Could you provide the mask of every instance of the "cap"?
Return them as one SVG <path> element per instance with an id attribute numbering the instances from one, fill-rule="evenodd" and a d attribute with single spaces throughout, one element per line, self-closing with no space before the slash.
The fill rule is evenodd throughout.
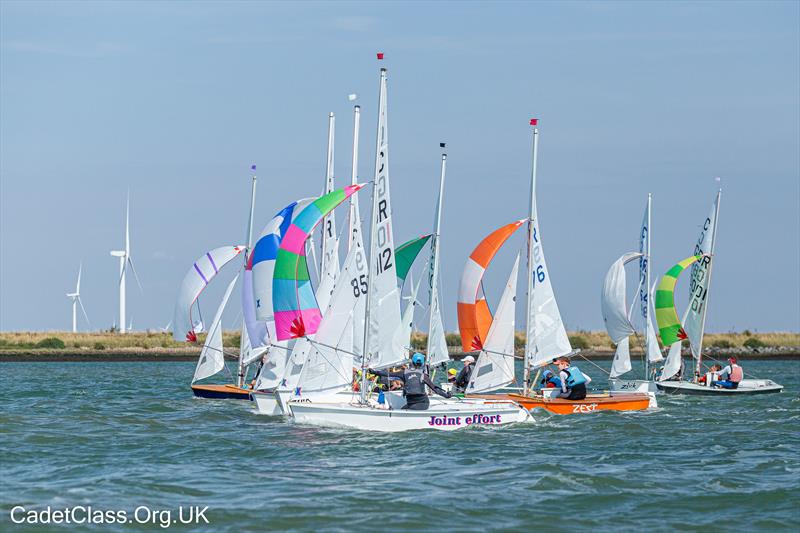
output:
<path id="1" fill-rule="evenodd" d="M 456 369 L 452 368 L 448 370 L 448 375 L 456 375 L 457 373 Z"/>
<path id="2" fill-rule="evenodd" d="M 465 357 L 462 360 L 463 363 L 473 363 L 475 362 L 475 358 L 473 356 L 469 355 Z"/>

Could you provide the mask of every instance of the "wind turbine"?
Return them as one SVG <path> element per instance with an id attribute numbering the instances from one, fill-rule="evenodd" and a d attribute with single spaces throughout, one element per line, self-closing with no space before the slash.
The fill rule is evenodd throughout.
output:
<path id="1" fill-rule="evenodd" d="M 126 329 L 125 313 L 126 309 L 126 272 L 128 265 L 132 270 L 140 290 L 143 290 L 131 258 L 130 249 L 129 214 L 129 193 L 126 202 L 125 242 L 125 250 L 111 251 L 109 255 L 120 258 L 119 300 L 119 333 L 125 333 Z"/>
<path id="2" fill-rule="evenodd" d="M 67 293 L 66 296 L 72 300 L 72 332 L 77 333 L 77 305 L 80 304 L 81 309 L 88 325 L 90 326 L 90 321 L 80 298 L 80 285 L 82 269 L 82 262 L 79 267 L 79 271 L 77 281 L 76 288 L 74 293 Z"/>

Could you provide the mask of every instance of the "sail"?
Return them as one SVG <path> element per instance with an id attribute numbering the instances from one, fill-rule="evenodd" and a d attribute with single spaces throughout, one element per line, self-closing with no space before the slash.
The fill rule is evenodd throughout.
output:
<path id="1" fill-rule="evenodd" d="M 540 366 L 549 362 L 556 357 L 569 354 L 572 350 L 555 298 L 544 256 L 538 222 L 534 215 L 530 228 L 531 234 L 532 286 L 532 300 L 529 311 L 527 336 L 529 340 L 528 347 L 528 360 L 532 366 Z"/>
<path id="2" fill-rule="evenodd" d="M 479 355 L 471 375 L 467 391 L 471 393 L 478 393 L 493 390 L 512 383 L 515 377 L 514 356 L 515 312 L 516 290 L 519 262 L 519 253 L 516 259 L 485 341 L 483 349 Z"/>
<path id="3" fill-rule="evenodd" d="M 713 259 L 714 241 L 716 233 L 717 217 L 720 198 L 720 193 L 718 193 L 708 217 L 704 220 L 701 232 L 694 249 L 694 255 L 703 257 L 692 265 L 690 276 L 690 299 L 683 325 L 689 341 L 693 356 L 699 359 L 702 349 L 703 333 L 707 308 L 707 300 L 711 274 L 711 264 Z"/>
<path id="4" fill-rule="evenodd" d="M 496 230 L 480 242 L 470 255 L 464 267 L 459 286 L 457 309 L 459 329 L 461 336 L 463 352 L 469 352 L 481 350 L 492 321 L 492 316 L 484 297 L 478 294 L 481 287 L 484 272 L 500 248 L 526 220 L 522 219 L 504 226 Z"/>
<path id="5" fill-rule="evenodd" d="M 449 360 L 449 354 L 440 308 L 438 293 L 438 288 L 434 286 L 433 294 L 430 300 L 429 310 L 430 314 L 427 348 L 427 363 L 432 366 L 443 363 Z"/>
<path id="6" fill-rule="evenodd" d="M 211 376 L 221 371 L 224 367 L 224 361 L 221 320 L 224 310 L 235 284 L 238 279 L 238 274 L 229 284 L 215 315 L 199 357 L 192 383 Z"/>
<path id="7" fill-rule="evenodd" d="M 626 302 L 626 287 L 625 264 L 641 258 L 643 254 L 630 252 L 623 255 L 612 264 L 605 277 L 601 293 L 601 308 L 606 329 L 612 340 L 617 346 L 611 372 L 610 377 L 616 377 L 630 370 L 631 366 L 629 350 L 629 336 L 636 332 L 630 320 Z"/>
<path id="8" fill-rule="evenodd" d="M 174 340 L 196 342 L 196 332 L 193 325 L 195 321 L 192 316 L 192 307 L 199 296 L 223 266 L 229 262 L 246 248 L 241 246 L 225 246 L 213 249 L 197 259 L 185 275 L 180 287 L 173 315 L 173 336 Z"/>
<path id="9" fill-rule="evenodd" d="M 681 369 L 681 341 L 677 341 L 671 345 L 661 373 L 659 377 L 659 381 L 669 380 L 669 379 L 674 377 Z"/>
<path id="10" fill-rule="evenodd" d="M 414 310 L 416 305 L 418 290 L 421 282 L 421 278 L 414 286 L 411 280 L 412 286 L 411 293 L 409 297 L 409 302 L 403 312 L 400 324 L 394 336 L 394 352 L 406 354 L 411 347 L 411 338 L 413 331 Z"/>
<path id="11" fill-rule="evenodd" d="M 278 341 L 296 338 L 315 333 L 321 319 L 321 313 L 312 289 L 306 259 L 306 241 L 316 225 L 320 223 L 324 216 L 361 188 L 361 184 L 334 191 L 315 200 L 298 215 L 289 226 L 280 244 L 274 269 L 273 280 L 273 304 L 275 319 L 276 337 Z"/>
<path id="12" fill-rule="evenodd" d="M 326 309 L 339 271 L 339 245 L 336 227 L 335 212 L 331 211 L 323 217 L 321 229 L 322 235 L 321 263 L 320 268 L 319 285 L 316 295 L 320 309 Z M 334 191 L 334 143 L 335 121 L 334 113 L 329 114 L 329 124 L 326 169 L 326 178 L 324 194 L 328 194 Z"/>
<path id="13" fill-rule="evenodd" d="M 401 323 L 400 308 L 400 295 L 397 284 L 397 264 L 394 249 L 389 169 L 386 70 L 381 68 L 378 127 L 377 132 L 370 246 L 371 273 L 370 278 L 368 313 L 367 351 L 371 366 L 381 368 L 394 365 L 407 358 L 406 353 L 396 351 L 395 336 Z"/>
<path id="14" fill-rule="evenodd" d="M 353 339 L 352 330 L 353 316 L 358 300 L 366 300 L 368 271 L 364 248 L 357 245 L 351 248 L 346 258 L 328 308 L 323 316 L 316 334 L 309 340 L 310 346 L 297 386 L 306 391 L 316 391 L 342 389 L 352 382 L 353 357 Z"/>
<path id="15" fill-rule="evenodd" d="M 256 306 L 253 288 L 252 253 L 251 253 L 242 276 L 242 287 L 241 300 L 245 329 L 250 340 L 250 346 L 256 348 L 265 346 L 269 344 L 269 336 L 266 322 L 258 321 L 256 314 Z"/>
<path id="16" fill-rule="evenodd" d="M 685 331 L 680 322 L 674 303 L 674 289 L 680 274 L 692 264 L 701 259 L 701 256 L 692 256 L 683 260 L 674 266 L 662 277 L 655 294 L 655 310 L 656 318 L 663 345 L 670 345 L 687 338 Z"/>
<path id="17" fill-rule="evenodd" d="M 646 320 L 646 344 L 647 358 L 650 363 L 656 363 L 661 361 L 664 359 L 659 347 L 658 339 L 657 339 L 652 319 L 652 313 L 650 313 L 648 308 L 648 312 Z M 654 282 L 649 292 L 650 299 L 647 302 L 654 300 L 652 297 L 655 291 L 656 285 Z"/>
<path id="18" fill-rule="evenodd" d="M 396 248 L 395 253 L 397 278 L 401 288 L 413 264 L 421 250 L 432 236 L 429 234 L 409 240 L 405 242 Z"/>

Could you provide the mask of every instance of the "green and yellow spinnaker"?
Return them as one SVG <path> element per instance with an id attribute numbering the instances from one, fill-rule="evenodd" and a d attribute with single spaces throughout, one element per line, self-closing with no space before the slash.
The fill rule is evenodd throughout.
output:
<path id="1" fill-rule="evenodd" d="M 660 281 L 655 294 L 655 309 L 656 319 L 663 345 L 669 346 L 676 342 L 688 338 L 682 326 L 674 304 L 674 290 L 679 276 L 688 266 L 702 258 L 701 254 L 684 259 L 667 271 Z"/>

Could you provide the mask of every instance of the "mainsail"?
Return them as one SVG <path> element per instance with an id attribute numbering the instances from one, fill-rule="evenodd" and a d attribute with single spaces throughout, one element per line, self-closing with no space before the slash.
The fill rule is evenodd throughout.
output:
<path id="1" fill-rule="evenodd" d="M 470 255 L 466 263 L 460 280 L 457 306 L 459 330 L 461 335 L 462 347 L 464 352 L 469 352 L 481 350 L 492 321 L 492 315 L 484 296 L 479 294 L 482 284 L 483 276 L 490 263 L 500 248 L 526 220 L 522 219 L 504 226 L 496 230 L 480 242 Z"/>
<path id="2" fill-rule="evenodd" d="M 513 382 L 515 378 L 514 355 L 515 316 L 516 287 L 517 283 L 519 262 L 520 258 L 518 254 L 485 341 L 472 372 L 467 390 L 470 393 L 478 393 L 493 390 L 507 385 Z"/>
<path id="3" fill-rule="evenodd" d="M 275 318 L 276 337 L 279 341 L 302 337 L 316 332 L 322 315 L 317 303 L 311 284 L 306 259 L 306 242 L 313 229 L 319 224 L 323 217 L 349 197 L 360 189 L 364 185 L 352 185 L 327 194 L 314 201 L 299 214 L 289 226 L 280 244 L 274 269 L 272 298 Z"/>
<path id="4" fill-rule="evenodd" d="M 175 340 L 195 342 L 197 337 L 193 325 L 192 308 L 198 297 L 223 266 L 229 262 L 246 248 L 241 246 L 225 246 L 213 249 L 197 259 L 185 275 L 180 287 L 173 317 L 173 336 Z"/>
<path id="5" fill-rule="evenodd" d="M 339 243 L 336 228 L 335 212 L 333 211 L 324 216 L 322 224 L 321 263 L 319 273 L 319 282 L 316 294 L 320 309 L 326 309 L 333 290 L 336 279 L 339 272 Z M 328 141 L 326 167 L 326 178 L 324 194 L 328 194 L 334 191 L 334 144 L 335 118 L 334 113 L 329 113 L 329 120 Z"/>
<path id="6" fill-rule="evenodd" d="M 625 265 L 630 262 L 641 258 L 642 254 L 630 251 L 622 256 L 613 263 L 606 275 L 601 293 L 601 305 L 603 318 L 607 331 L 613 342 L 617 345 L 610 375 L 613 378 L 630 371 L 632 367 L 629 352 L 629 336 L 635 334 L 635 329 L 630 320 L 626 302 L 626 288 Z"/>
<path id="7" fill-rule="evenodd" d="M 380 77 L 379 112 L 377 132 L 370 246 L 370 272 L 366 343 L 367 349 L 366 359 L 372 367 L 381 368 L 394 365 L 407 358 L 405 351 L 396 351 L 394 339 L 401 323 L 400 308 L 400 295 L 397 285 L 396 259 L 394 249 L 389 171 L 387 96 L 387 78 L 386 69 L 382 67 Z"/>
<path id="8" fill-rule="evenodd" d="M 441 217 L 446 169 L 446 163 L 447 155 L 442 153 L 441 160 L 440 187 L 434 221 L 434 233 L 431 248 L 428 277 L 429 295 L 429 322 L 427 344 L 427 363 L 432 366 L 440 364 L 449 360 L 449 355 L 441 313 L 439 298 L 439 264 L 441 233 Z M 440 147 L 445 147 L 443 142 Z"/>
<path id="9" fill-rule="evenodd" d="M 238 279 L 238 273 L 235 278 L 230 282 L 215 315 L 199 358 L 193 378 L 192 383 L 211 376 L 221 371 L 224 367 L 224 361 L 221 320 L 224 310 L 235 284 Z"/>
<path id="10" fill-rule="evenodd" d="M 701 232 L 694 249 L 694 255 L 703 257 L 692 265 L 690 281 L 690 299 L 683 325 L 690 344 L 693 356 L 697 359 L 701 358 L 703 335 L 707 308 L 708 294 L 710 283 L 718 214 L 721 194 L 719 190 L 710 213 L 703 223 Z"/>

